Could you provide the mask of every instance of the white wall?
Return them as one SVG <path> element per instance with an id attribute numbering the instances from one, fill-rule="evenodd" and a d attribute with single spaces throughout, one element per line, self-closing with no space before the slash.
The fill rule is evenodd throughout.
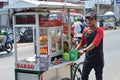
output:
<path id="1" fill-rule="evenodd" d="M 8 22 L 8 10 L 6 9 L 0 9 L 0 17 L 1 15 L 0 20 L 0 25 L 4 25 L 7 26 Z"/>
<path id="2" fill-rule="evenodd" d="M 8 22 L 8 16 L 6 15 L 2 15 L 1 18 L 1 25 L 7 26 Z"/>

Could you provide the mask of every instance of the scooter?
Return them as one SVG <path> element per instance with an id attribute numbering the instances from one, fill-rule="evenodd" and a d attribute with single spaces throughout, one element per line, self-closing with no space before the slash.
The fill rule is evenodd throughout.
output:
<path id="1" fill-rule="evenodd" d="M 7 38 L 5 44 L 6 45 L 0 46 L 0 52 L 7 51 L 5 52 L 10 53 L 13 49 L 13 45 L 11 40 L 10 39 L 8 34 L 7 33 L 5 34 Z M 0 40 L 0 42 L 1 42 L 1 41 Z"/>

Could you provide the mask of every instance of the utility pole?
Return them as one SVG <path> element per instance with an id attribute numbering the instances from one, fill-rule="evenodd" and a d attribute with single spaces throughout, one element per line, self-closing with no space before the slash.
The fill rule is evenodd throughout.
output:
<path id="1" fill-rule="evenodd" d="M 111 0 L 110 7 L 110 11 L 113 11 L 113 4 L 114 4 L 113 0 Z M 115 1 L 116 0 L 114 0 L 114 1 Z"/>
<path id="2" fill-rule="evenodd" d="M 117 3 L 117 0 L 114 0 L 114 10 L 115 16 L 117 19 L 118 21 L 120 18 L 120 14 L 119 16 L 120 12 L 120 7 L 119 9 L 120 5 L 119 7 L 120 3 Z"/>
<path id="3" fill-rule="evenodd" d="M 97 0 L 97 13 L 99 16 L 99 0 Z"/>
<path id="4" fill-rule="evenodd" d="M 8 9 L 8 14 L 7 23 L 8 21 L 7 26 L 8 27 L 10 27 L 10 9 Z M 9 0 L 8 1 L 8 6 L 9 4 Z"/>

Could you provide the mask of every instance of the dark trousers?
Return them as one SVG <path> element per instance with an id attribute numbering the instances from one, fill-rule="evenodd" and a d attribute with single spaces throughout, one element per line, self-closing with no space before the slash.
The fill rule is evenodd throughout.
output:
<path id="1" fill-rule="evenodd" d="M 94 69 L 95 71 L 96 80 L 103 80 L 102 77 L 103 69 L 103 65 L 95 65 L 97 66 L 93 65 L 85 64 L 83 65 L 82 74 L 82 80 L 88 80 L 89 76 L 91 70 Z"/>

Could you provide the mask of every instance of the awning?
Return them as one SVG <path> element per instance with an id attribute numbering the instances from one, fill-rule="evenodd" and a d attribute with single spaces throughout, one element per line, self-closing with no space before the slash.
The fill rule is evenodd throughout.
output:
<path id="1" fill-rule="evenodd" d="M 46 1 L 48 2 L 44 1 L 37 1 L 23 0 L 18 0 L 20 1 L 13 2 L 13 3 L 6 6 L 4 8 L 12 9 L 23 8 L 56 8 L 54 9 L 61 8 L 67 8 L 74 9 L 72 8 L 77 9 L 84 9 L 84 5 L 80 4 L 76 4 L 61 2 L 52 2 Z"/>
<path id="2" fill-rule="evenodd" d="M 115 15 L 115 13 L 111 11 L 109 11 L 104 14 L 105 15 Z"/>

